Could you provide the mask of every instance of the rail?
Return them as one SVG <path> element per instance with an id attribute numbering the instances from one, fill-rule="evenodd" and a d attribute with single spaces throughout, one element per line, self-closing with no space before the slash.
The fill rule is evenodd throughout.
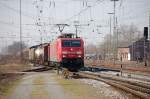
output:
<path id="1" fill-rule="evenodd" d="M 150 95 L 149 96 L 150 92 L 150 85 L 148 84 L 142 83 L 144 82 L 139 82 L 125 79 L 117 77 L 111 76 L 100 74 L 96 74 L 88 72 L 80 72 L 76 74 L 79 74 L 77 75 L 84 77 L 96 80 L 101 81 L 113 86 L 123 90 L 127 92 L 132 93 L 134 95 L 143 99 L 149 99 Z"/>

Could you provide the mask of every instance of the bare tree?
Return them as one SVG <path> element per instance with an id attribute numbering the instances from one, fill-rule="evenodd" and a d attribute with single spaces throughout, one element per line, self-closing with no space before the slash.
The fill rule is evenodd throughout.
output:
<path id="1" fill-rule="evenodd" d="M 129 25 L 121 25 L 118 29 L 118 46 L 127 46 L 131 44 L 135 41 L 136 41 L 141 38 L 143 34 L 141 33 L 143 32 L 139 31 L 137 27 L 133 24 Z"/>
<path id="2" fill-rule="evenodd" d="M 86 46 L 85 49 L 85 53 L 88 54 L 96 54 L 97 50 L 95 45 L 94 44 L 90 44 Z"/>
<path id="3" fill-rule="evenodd" d="M 19 54 L 21 50 L 20 49 L 21 44 L 22 46 L 22 50 L 23 49 L 27 47 L 23 42 L 22 44 L 20 42 L 14 42 L 12 45 L 8 46 L 8 52 L 10 52 L 10 54 L 15 54 L 13 53 L 18 54 L 19 51 Z"/>
<path id="4" fill-rule="evenodd" d="M 6 54 L 7 53 L 9 55 L 15 55 L 13 56 L 19 55 L 21 50 L 20 49 L 21 44 L 22 45 L 22 49 L 27 48 L 27 45 L 26 47 L 25 43 L 20 44 L 22 43 L 18 42 L 13 42 L 13 44 L 9 45 L 9 46 L 2 49 L 2 52 Z"/>
<path id="5" fill-rule="evenodd" d="M 4 64 L 11 62 L 17 62 L 15 63 L 19 62 L 20 56 L 20 50 L 21 52 L 20 48 L 21 44 L 20 42 L 12 42 L 14 43 L 2 49 L 3 56 L 2 54 L 1 57 L 2 55 L 0 62 Z M 22 48 L 24 49 L 28 47 L 23 43 L 22 42 Z"/>
<path id="6" fill-rule="evenodd" d="M 134 42 L 141 38 L 142 36 L 142 32 L 138 30 L 138 28 L 133 24 L 129 25 L 122 25 L 118 28 L 117 35 L 118 33 L 117 47 L 126 47 L 130 45 Z M 99 52 L 103 53 L 104 56 L 108 58 L 112 58 L 113 51 L 113 47 L 115 46 L 114 44 L 113 35 L 107 34 L 106 36 L 105 34 L 104 41 L 100 44 L 99 45 L 100 47 L 98 51 L 101 51 Z M 118 50 L 116 49 L 115 49 L 116 51 Z"/>

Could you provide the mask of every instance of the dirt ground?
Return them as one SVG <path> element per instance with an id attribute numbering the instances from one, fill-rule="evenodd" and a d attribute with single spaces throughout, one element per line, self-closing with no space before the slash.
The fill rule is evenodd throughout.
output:
<path id="1" fill-rule="evenodd" d="M 103 83 L 98 83 L 101 85 L 97 85 L 101 87 L 94 87 L 91 85 L 84 82 L 91 82 L 91 79 L 90 81 L 77 79 L 65 79 L 61 76 L 56 74 L 56 73 L 49 71 L 51 72 L 39 73 L 30 73 L 23 76 L 22 77 L 17 83 L 11 84 L 11 87 L 9 87 L 10 91 L 5 91 L 9 93 L 3 95 L 3 97 L 0 97 L 0 99 L 127 99 L 129 98 L 125 98 L 124 95 L 120 95 L 120 91 L 118 91 L 114 89 L 110 86 Z M 110 91 L 109 92 L 109 93 L 106 92 Z M 0 96 L 2 96 L 1 94 Z"/>
<path id="2" fill-rule="evenodd" d="M 17 84 L 17 83 L 19 80 L 24 74 L 25 73 L 7 73 L 3 74 L 0 74 L 0 99 L 4 99 L 2 98 L 8 93 L 9 93 L 13 86 L 13 85 Z"/>
<path id="3" fill-rule="evenodd" d="M 0 99 L 1 99 L 3 95 L 9 91 L 9 89 L 11 89 L 12 85 L 15 85 L 13 84 L 17 82 L 17 80 L 18 80 L 25 74 L 23 73 L 18 73 L 21 71 L 26 70 L 31 68 L 31 65 L 25 64 L 17 63 L 11 62 L 13 63 L 1 64 L 0 65 Z"/>

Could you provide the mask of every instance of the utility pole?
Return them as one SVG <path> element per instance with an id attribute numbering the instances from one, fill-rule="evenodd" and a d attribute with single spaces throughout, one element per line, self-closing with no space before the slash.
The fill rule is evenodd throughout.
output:
<path id="1" fill-rule="evenodd" d="M 114 63 L 115 65 L 116 53 L 117 55 L 116 51 L 117 47 L 116 49 L 116 1 L 120 1 L 118 0 L 110 0 L 114 2 L 114 13 L 113 11 L 114 14 L 113 19 L 114 19 L 113 23 L 114 21 L 113 25 L 114 23 L 113 36 L 113 42 L 114 44 L 113 49 Z"/>
<path id="2" fill-rule="evenodd" d="M 20 7 L 20 14 L 19 12 L 20 16 L 20 54 L 21 62 L 23 57 L 21 56 L 23 55 L 22 52 L 22 4 L 21 0 L 20 1 L 19 3 Z"/>
<path id="3" fill-rule="evenodd" d="M 150 41 L 150 11 L 149 13 L 149 37 L 148 37 Z"/>
<path id="4" fill-rule="evenodd" d="M 110 34 L 110 49 L 113 49 L 112 48 L 112 32 L 111 34 L 112 30 L 111 32 L 112 28 L 112 16 L 111 15 L 115 14 L 113 13 L 108 13 L 110 16 L 110 23 L 109 21 L 110 28 L 110 32 L 109 30 Z M 111 54 L 111 50 L 110 51 Z"/>
<path id="5" fill-rule="evenodd" d="M 118 38 L 119 30 L 117 27 L 116 32 L 116 49 L 117 47 L 116 51 L 118 52 Z M 116 26 L 118 27 L 118 20 L 116 16 Z M 116 57 L 117 59 L 117 55 L 116 53 Z"/>

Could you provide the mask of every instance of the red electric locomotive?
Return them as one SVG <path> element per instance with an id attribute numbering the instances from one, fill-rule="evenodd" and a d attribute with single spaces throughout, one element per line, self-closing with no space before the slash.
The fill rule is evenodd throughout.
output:
<path id="1" fill-rule="evenodd" d="M 50 44 L 50 64 L 56 64 L 61 67 L 66 68 L 71 71 L 77 71 L 84 66 L 84 43 L 82 39 L 80 38 L 75 38 L 73 34 L 64 34 L 60 36 L 55 41 Z"/>

